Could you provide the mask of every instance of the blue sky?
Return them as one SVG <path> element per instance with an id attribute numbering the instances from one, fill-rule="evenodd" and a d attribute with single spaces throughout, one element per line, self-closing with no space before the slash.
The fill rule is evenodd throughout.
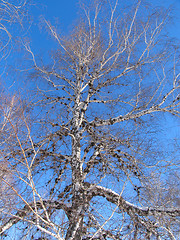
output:
<path id="1" fill-rule="evenodd" d="M 44 32 L 33 25 L 35 24 L 39 25 L 41 17 L 42 16 L 49 20 L 52 24 L 57 26 L 63 33 L 67 33 L 71 29 L 71 25 L 78 17 L 78 1 L 72 0 L 37 0 L 31 8 L 30 13 L 32 16 L 34 23 L 31 28 L 32 36 L 31 34 L 32 45 L 36 48 L 38 44 L 38 48 L 42 48 L 47 45 L 45 41 L 40 44 L 40 38 L 46 39 L 47 35 L 43 33 Z M 149 3 L 154 7 L 161 6 L 166 8 L 170 7 L 172 8 L 173 24 L 172 22 L 169 29 L 172 37 L 180 38 L 180 0 L 150 0 L 152 1 L 145 1 Z M 129 0 L 128 4 L 136 2 L 137 1 Z"/>
<path id="2" fill-rule="evenodd" d="M 78 4 L 79 0 L 39 0 L 34 2 L 31 6 L 29 13 L 32 19 L 32 24 L 28 32 L 27 30 L 27 35 L 30 40 L 31 44 L 31 48 L 36 55 L 47 54 L 48 56 L 48 50 L 56 46 L 55 41 L 51 39 L 47 32 L 44 28 L 44 25 L 41 25 L 41 20 L 42 16 L 51 22 L 52 25 L 56 25 L 62 33 L 67 33 L 71 29 L 71 25 L 78 17 Z M 150 0 L 145 2 L 150 3 L 153 7 L 160 6 L 167 8 L 170 7 L 172 8 L 172 12 L 173 20 L 170 24 L 168 29 L 170 36 L 180 39 L 180 0 Z M 168 119 L 165 120 L 166 130 L 167 135 L 172 134 L 173 138 L 177 138 L 180 134 L 180 129 L 178 121 L 174 120 L 174 121 Z M 6 83 L 8 83 L 10 87 L 15 80 L 15 84 L 13 86 L 15 90 L 20 83 L 17 79 L 17 75 L 9 73 L 6 77 Z M 14 60 L 14 54 L 7 59 L 7 65 L 11 64 Z M 135 2 L 134 0 L 129 0 L 128 5 Z M 19 65 L 19 62 L 12 65 Z M 24 68 L 23 67 L 20 63 L 20 67 Z"/>
<path id="3" fill-rule="evenodd" d="M 58 19 L 59 21 L 61 29 L 66 31 L 73 21 L 74 20 L 78 17 L 78 0 L 38 0 L 32 9 L 32 12 L 37 22 L 38 20 L 39 15 L 44 15 L 46 18 L 55 23 Z M 157 6 L 161 6 L 166 8 L 170 6 L 173 10 L 174 19 L 174 23 L 171 27 L 172 36 L 173 35 L 180 38 L 180 0 L 153 0 L 149 1 L 145 1 L 155 7 Z M 131 0 L 127 3 L 133 2 L 131 3 L 137 2 L 132 0 Z"/>
<path id="4" fill-rule="evenodd" d="M 54 44 L 54 41 L 49 39 L 47 32 L 45 32 L 43 28 L 39 29 L 40 17 L 42 15 L 54 25 L 58 25 L 58 27 L 63 33 L 67 33 L 71 29 L 71 25 L 78 17 L 78 1 L 72 0 L 39 0 L 34 5 L 31 10 L 34 20 L 37 25 L 36 26 L 32 25 L 32 29 L 31 42 L 32 49 L 38 52 L 42 50 L 47 49 Z M 151 4 L 153 7 L 160 6 L 167 8 L 172 8 L 172 15 L 173 19 L 168 28 L 171 37 L 176 38 L 180 41 L 180 0 L 151 0 L 146 2 Z M 177 138 L 180 134 L 180 129 L 178 120 L 166 119 L 164 123 L 167 136 L 171 135 L 173 138 Z M 128 4 L 136 2 L 131 0 L 130 0 Z"/>
<path id="5" fill-rule="evenodd" d="M 41 54 L 41 52 L 45 53 L 55 44 L 54 40 L 48 39 L 50 38 L 47 32 L 45 31 L 43 25 L 41 29 L 40 19 L 42 15 L 54 25 L 58 25 L 62 32 L 67 33 L 71 29 L 71 25 L 78 17 L 78 1 L 74 0 L 41 0 L 35 1 L 35 5 L 32 5 L 29 12 L 32 17 L 32 24 L 28 34 L 31 43 L 31 47 L 33 51 L 36 55 Z M 170 25 L 169 29 L 171 37 L 176 37 L 180 40 L 180 0 L 149 0 L 153 6 L 157 6 L 172 7 L 174 17 L 173 24 Z M 171 136 L 171 138 L 177 138 L 180 134 L 180 126 L 178 120 L 171 118 L 166 119 L 160 121 L 165 124 L 164 129 L 164 133 L 162 134 L 162 138 L 166 139 L 166 136 Z M 14 89 L 17 89 L 18 83 L 17 75 L 15 75 L 14 79 L 10 81 L 10 85 L 15 80 Z M 12 62 L 14 55 L 8 60 L 8 64 Z M 128 2 L 136 2 L 131 0 Z M 12 75 L 8 77 L 11 78 L 12 78 Z M 3 79 L 9 79 L 8 78 Z"/>

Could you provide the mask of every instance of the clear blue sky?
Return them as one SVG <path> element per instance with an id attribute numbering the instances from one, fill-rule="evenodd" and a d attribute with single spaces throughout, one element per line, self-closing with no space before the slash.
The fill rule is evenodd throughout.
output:
<path id="1" fill-rule="evenodd" d="M 28 34 L 33 52 L 37 55 L 43 52 L 48 51 L 53 46 L 54 42 L 49 40 L 48 33 L 44 29 L 39 27 L 40 23 L 41 15 L 42 15 L 54 25 L 58 23 L 59 27 L 62 31 L 62 32 L 67 33 L 71 29 L 71 25 L 78 17 L 78 0 L 34 0 L 35 4 L 31 6 L 30 13 L 32 17 L 32 24 Z M 171 37 L 176 37 L 180 40 L 180 0 L 146 0 L 154 6 L 161 6 L 167 8 L 171 6 L 173 11 L 172 11 L 174 18 L 173 23 L 169 29 Z M 166 136 L 173 138 L 177 138 L 180 134 L 180 126 L 177 120 L 173 120 L 170 118 L 166 119 L 168 120 L 164 120 L 165 126 L 164 137 L 162 134 L 162 139 L 166 139 Z M 9 80 L 9 87 L 14 82 L 13 86 L 11 90 L 15 89 L 16 90 L 20 82 L 16 75 L 14 76 L 10 75 L 10 76 L 3 77 L 7 83 Z M 12 64 L 14 57 L 12 56 L 7 60 L 8 64 Z M 131 1 L 133 3 L 136 1 L 130 0 L 123 0 L 128 1 L 128 5 Z M 22 66 L 18 67 L 21 68 Z M 124 1 L 120 0 L 118 1 Z"/>
<path id="2" fill-rule="evenodd" d="M 62 31 L 62 32 L 67 33 L 70 28 L 73 21 L 78 18 L 78 0 L 38 0 L 32 8 L 33 17 L 36 23 L 40 22 L 39 21 L 39 16 L 42 15 L 54 25 L 58 23 L 59 27 Z M 153 7 L 160 6 L 167 8 L 171 7 L 172 11 L 172 15 L 173 19 L 169 26 L 169 30 L 170 36 L 180 39 L 180 0 L 147 0 L 146 2 L 151 4 Z M 49 39 L 45 38 L 49 35 L 42 30 L 40 34 L 37 25 L 36 27 L 32 26 L 32 34 L 31 38 L 32 42 L 32 47 L 35 50 L 41 50 L 48 49 L 49 45 Z M 180 129 L 178 121 L 167 120 L 167 124 L 165 121 L 165 125 L 168 125 L 166 135 L 172 135 L 173 138 L 177 138 L 180 134 Z M 128 4 L 137 2 L 132 0 L 128 0 Z M 52 45 L 54 41 L 50 41 Z M 43 37 L 43 42 L 42 40 Z"/>
<path id="3" fill-rule="evenodd" d="M 38 16 L 42 14 L 43 15 L 48 19 L 53 22 L 54 22 L 58 19 L 63 30 L 66 30 L 70 25 L 74 19 L 78 17 L 78 0 L 39 0 L 34 4 L 37 6 L 32 8 L 32 13 L 36 15 L 36 20 L 38 20 Z M 174 14 L 174 24 L 172 27 L 172 31 L 173 35 L 179 37 L 180 39 L 180 0 L 148 0 L 145 2 L 149 3 L 153 6 L 171 7 L 172 7 Z M 134 3 L 137 1 L 129 0 L 128 5 L 130 2 Z"/>
<path id="4" fill-rule="evenodd" d="M 58 25 L 61 31 L 67 33 L 71 26 L 72 22 L 78 18 L 78 0 L 39 0 L 37 1 L 36 1 L 34 6 L 32 6 L 30 13 L 31 13 L 34 20 L 36 24 L 40 22 L 40 16 L 42 15 L 54 25 Z M 170 33 L 172 37 L 175 37 L 180 39 L 180 0 L 149 0 L 145 1 L 151 4 L 151 5 L 155 7 L 157 6 L 161 6 L 166 8 L 171 7 L 173 11 L 173 17 L 174 15 L 173 23 L 169 29 L 170 29 Z M 39 33 L 38 27 L 36 28 L 33 24 L 32 29 L 32 33 L 31 37 L 32 41 L 32 45 L 36 48 L 38 44 L 39 49 L 44 47 L 48 43 L 40 41 L 39 37 L 45 40 L 46 36 L 48 36 L 43 33 Z M 129 5 L 131 1 L 133 4 L 137 1 L 129 0 L 128 3 Z"/>
<path id="5" fill-rule="evenodd" d="M 78 17 L 78 4 L 79 0 L 40 0 L 36 1 L 34 0 L 34 5 L 31 6 L 29 13 L 32 18 L 32 25 L 28 34 L 33 52 L 37 55 L 44 54 L 48 54 L 48 50 L 56 43 L 54 41 L 49 39 L 48 33 L 45 31 L 43 26 L 41 30 L 40 26 L 39 28 L 41 16 L 43 16 L 53 24 L 51 25 L 58 25 L 59 29 L 64 33 L 66 33 L 71 29 L 71 25 Z M 173 24 L 171 23 L 170 28 L 169 26 L 170 35 L 179 39 L 180 42 L 180 0 L 147 0 L 153 7 L 160 6 L 167 8 L 170 7 L 172 8 Z M 170 122 L 168 122 L 167 135 L 171 134 L 173 137 L 177 137 L 180 133 L 180 128 L 178 122 L 174 122 L 170 120 Z M 18 84 L 19 80 L 17 80 L 17 75 L 10 75 L 6 76 L 6 84 L 8 83 L 10 87 L 15 80 L 16 84 L 13 85 L 16 91 Z M 10 64 L 15 60 L 13 55 L 8 59 L 7 64 Z M 128 0 L 128 6 L 131 2 L 134 3 L 137 1 L 132 0 Z"/>

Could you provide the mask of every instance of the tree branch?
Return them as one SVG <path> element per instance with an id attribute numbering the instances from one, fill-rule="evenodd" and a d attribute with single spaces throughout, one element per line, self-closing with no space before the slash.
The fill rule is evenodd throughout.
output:
<path id="1" fill-rule="evenodd" d="M 28 205 L 30 206 L 26 206 L 21 210 L 20 210 L 15 214 L 10 214 L 13 216 L 8 220 L 10 221 L 6 222 L 3 226 L 0 226 L 0 234 L 2 234 L 11 227 L 17 223 L 21 220 L 26 221 L 25 218 L 25 216 L 32 210 L 28 207 L 31 206 L 33 208 L 34 203 L 32 203 Z M 69 216 L 68 212 L 70 211 L 66 204 L 62 201 L 45 200 L 44 199 L 43 204 L 46 208 L 56 209 L 60 209 L 64 210 L 67 215 L 68 216 Z M 42 203 L 39 201 L 38 202 L 37 200 L 36 205 L 39 209 L 42 209 Z M 36 225 L 36 223 L 33 224 Z"/>
<path id="2" fill-rule="evenodd" d="M 180 208 L 174 208 L 154 207 L 140 207 L 130 203 L 130 202 L 127 201 L 121 196 L 117 193 L 107 188 L 99 186 L 95 186 L 91 185 L 89 188 L 89 194 L 91 197 L 100 196 L 101 196 L 107 199 L 107 201 L 108 201 L 117 205 L 122 209 L 126 211 L 129 215 L 129 213 L 133 214 L 137 214 L 141 216 L 157 216 L 158 214 L 160 215 L 161 213 L 169 215 L 171 217 L 175 217 L 180 216 Z"/>

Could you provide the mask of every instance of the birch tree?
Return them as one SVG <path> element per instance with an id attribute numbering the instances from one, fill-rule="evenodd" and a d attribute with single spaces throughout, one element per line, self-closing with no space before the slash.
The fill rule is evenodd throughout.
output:
<path id="1" fill-rule="evenodd" d="M 13 47 L 13 37 L 14 29 L 19 27 L 18 26 L 18 25 L 23 26 L 23 20 L 26 16 L 25 12 L 26 0 L 22 1 L 17 0 L 15 4 L 14 3 L 14 2 L 10 0 L 6 1 L 2 0 L 0 2 L 0 31 L 1 35 L 0 40 L 0 60 L 1 64 L 7 59 L 10 54 Z"/>
<path id="2" fill-rule="evenodd" d="M 168 12 L 148 8 L 139 1 L 129 10 L 123 12 L 118 1 L 97 1 L 89 4 L 82 4 L 82 14 L 79 21 L 68 36 L 61 36 L 48 20 L 43 21 L 57 44 L 57 48 L 51 53 L 52 62 L 47 65 L 38 60 L 30 45 L 26 43 L 24 45 L 34 65 L 34 73 L 38 86 L 37 98 L 31 106 L 35 109 L 29 112 L 21 101 L 14 105 L 14 109 L 20 108 L 19 118 L 13 118 L 4 111 L 6 122 L 4 130 L 9 128 L 11 134 L 11 140 L 1 145 L 1 156 L 6 158 L 8 170 L 14 179 L 13 184 L 2 177 L 2 181 L 8 185 L 16 197 L 14 206 L 8 211 L 2 208 L 3 219 L 0 232 L 10 237 L 16 229 L 17 239 L 45 239 L 74 240 L 115 239 L 179 239 L 179 222 L 180 210 L 178 193 L 176 199 L 169 188 L 165 189 L 162 183 L 168 181 L 167 172 L 170 177 L 179 171 L 178 153 L 173 155 L 168 153 L 171 149 L 163 149 L 163 145 L 158 132 L 161 127 L 161 120 L 165 116 L 172 119 L 180 117 L 179 106 L 180 75 L 178 61 L 178 48 L 165 36 L 164 27 L 168 17 Z"/>

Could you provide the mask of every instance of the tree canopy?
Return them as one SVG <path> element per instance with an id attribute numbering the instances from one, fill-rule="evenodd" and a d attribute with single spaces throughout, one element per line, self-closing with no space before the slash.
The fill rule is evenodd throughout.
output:
<path id="1" fill-rule="evenodd" d="M 31 45 L 28 41 L 23 41 L 23 46 L 31 62 L 26 79 L 34 85 L 30 87 L 31 95 L 29 101 L 23 96 L 16 94 L 12 96 L 2 95 L 0 104 L 1 118 L 0 132 L 1 136 L 0 152 L 1 166 L 0 170 L 1 196 L 0 202 L 1 208 L 1 224 L 0 231 L 2 238 L 11 237 L 15 232 L 15 239 L 57 239 L 61 240 L 126 239 L 179 239 L 179 215 L 180 217 L 178 141 L 170 145 L 164 143 L 160 133 L 163 129 L 163 120 L 166 116 L 171 120 L 180 118 L 180 92 L 179 49 L 175 42 L 168 38 L 164 29 L 169 17 L 169 12 L 160 8 L 154 9 L 140 1 L 134 1 L 130 8 L 121 8 L 120 1 L 104 1 L 81 2 L 79 19 L 75 23 L 71 32 L 63 36 L 47 19 L 43 19 L 43 24 L 57 44 L 55 49 L 50 52 L 48 60 L 42 58 L 32 50 Z M 1 1 L 6 7 L 10 6 L 8 2 Z M 13 11 L 20 8 L 13 6 Z"/>

